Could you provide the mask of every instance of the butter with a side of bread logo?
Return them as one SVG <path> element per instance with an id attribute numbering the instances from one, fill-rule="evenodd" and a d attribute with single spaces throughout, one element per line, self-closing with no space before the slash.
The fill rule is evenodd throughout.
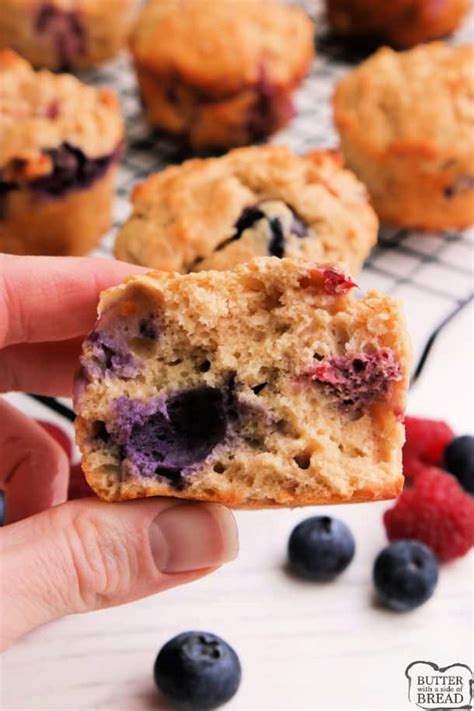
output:
<path id="1" fill-rule="evenodd" d="M 422 709 L 433 711 L 443 711 L 459 709 L 472 709 L 473 676 L 472 671 L 468 665 L 461 663 L 455 663 L 445 667 L 441 667 L 432 662 L 424 661 L 416 661 L 407 666 L 405 673 L 408 680 L 408 693 L 409 701 Z"/>

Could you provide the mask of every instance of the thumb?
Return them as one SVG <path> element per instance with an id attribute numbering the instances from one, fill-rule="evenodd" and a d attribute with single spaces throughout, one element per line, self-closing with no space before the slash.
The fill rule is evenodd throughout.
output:
<path id="1" fill-rule="evenodd" d="M 183 502 L 172 499 L 154 499 L 112 504 L 90 499 L 69 502 L 6 527 L 0 531 L 0 544 L 2 555 L 2 571 L 1 606 L 3 613 L 0 643 L 2 650 L 21 635 L 39 625 L 64 615 L 88 611 L 125 603 L 201 577 L 219 565 L 235 557 L 238 547 L 236 528 L 232 514 L 220 505 Z"/>

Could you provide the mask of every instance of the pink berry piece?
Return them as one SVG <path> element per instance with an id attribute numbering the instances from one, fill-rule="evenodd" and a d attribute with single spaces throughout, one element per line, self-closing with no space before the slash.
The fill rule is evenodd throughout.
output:
<path id="1" fill-rule="evenodd" d="M 400 380 L 402 376 L 400 366 L 390 348 L 386 347 L 371 353 L 362 352 L 331 356 L 323 358 L 308 370 L 312 380 L 324 384 L 329 395 L 334 397 L 342 406 L 351 407 L 358 411 L 362 411 L 374 402 L 386 396 L 391 382 Z"/>

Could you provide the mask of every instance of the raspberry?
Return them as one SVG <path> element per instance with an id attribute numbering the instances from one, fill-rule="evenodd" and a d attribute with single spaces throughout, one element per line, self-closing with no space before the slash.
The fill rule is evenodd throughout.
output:
<path id="1" fill-rule="evenodd" d="M 68 499 L 76 499 L 95 495 L 93 491 L 86 480 L 80 464 L 72 464 L 70 470 L 70 476 L 68 492 Z"/>
<path id="2" fill-rule="evenodd" d="M 415 479 L 428 465 L 441 466 L 445 447 L 455 437 L 454 433 L 447 423 L 441 421 L 407 416 L 405 418 L 406 440 L 403 450 L 403 469 L 405 477 L 410 481 Z"/>
<path id="3" fill-rule="evenodd" d="M 70 460 L 72 459 L 72 443 L 70 438 L 64 430 L 56 425 L 50 422 L 45 421 L 37 420 L 37 424 L 39 424 L 63 449 Z"/>
<path id="4" fill-rule="evenodd" d="M 412 487 L 403 491 L 393 508 L 384 513 L 384 523 L 389 540 L 406 539 L 415 539 L 424 543 L 444 562 L 465 555 L 474 544 L 474 500 L 464 491 L 455 478 L 441 470 L 431 466 L 418 475 Z"/>

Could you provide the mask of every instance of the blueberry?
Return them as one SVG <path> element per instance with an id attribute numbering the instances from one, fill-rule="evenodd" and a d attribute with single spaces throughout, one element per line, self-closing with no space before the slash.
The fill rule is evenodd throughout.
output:
<path id="1" fill-rule="evenodd" d="M 290 536 L 288 547 L 288 554 L 290 566 L 295 573 L 304 578 L 317 581 L 328 581 L 333 579 L 343 571 L 353 559 L 355 548 L 354 538 L 349 528 L 340 520 L 327 516 L 314 516 L 306 519 L 296 526 Z"/>
<path id="2" fill-rule="evenodd" d="M 474 189 L 474 174 L 465 174 L 460 176 L 450 185 L 445 187 L 443 191 L 446 198 L 450 199 L 454 197 L 458 194 L 466 191 Z"/>
<path id="3" fill-rule="evenodd" d="M 154 675 L 157 686 L 164 695 L 177 706 L 188 711 L 214 709 L 225 703 L 233 697 L 239 686 L 241 679 L 241 667 L 237 654 L 225 641 L 212 633 L 192 631 L 180 634 L 166 643 L 157 656 L 154 667 Z"/>
<path id="4" fill-rule="evenodd" d="M 437 559 L 430 549 L 420 542 L 413 540 L 398 540 L 385 547 L 376 558 L 373 571 L 373 579 L 379 597 L 383 604 L 393 610 L 404 612 L 414 609 L 424 603 L 432 596 L 438 580 L 438 563 Z"/>
<path id="5" fill-rule="evenodd" d="M 285 247 L 285 238 L 281 221 L 277 216 L 269 221 L 272 236 L 269 245 L 268 249 L 270 256 L 274 256 L 280 258 L 284 257 Z"/>
<path id="6" fill-rule="evenodd" d="M 223 248 L 231 241 L 239 239 L 244 231 L 254 226 L 254 224 L 263 219 L 267 219 L 269 226 L 271 235 L 268 250 L 269 255 L 281 258 L 285 257 L 285 232 L 281 221 L 279 217 L 271 217 L 265 213 L 265 202 L 261 204 L 245 208 L 241 214 L 235 225 L 235 231 L 232 237 L 220 245 L 216 251 Z M 300 238 L 307 236 L 308 232 L 307 228 L 303 221 L 296 215 L 291 207 L 287 206 L 293 216 L 290 232 Z"/>
<path id="7" fill-rule="evenodd" d="M 142 401 L 121 396 L 114 401 L 114 419 L 107 429 L 114 442 L 120 447 L 122 456 L 140 476 L 157 475 L 167 477 L 176 488 L 182 488 L 184 483 L 180 474 L 187 468 L 200 464 L 226 437 L 230 421 L 239 416 L 231 382 L 224 389 L 201 386 L 182 390 L 162 401 L 158 400 Z"/>
<path id="8" fill-rule="evenodd" d="M 145 469 L 149 459 L 152 468 L 158 465 L 163 469 L 180 469 L 203 461 L 225 437 L 227 428 L 227 416 L 224 395 L 220 389 L 202 386 L 183 391 L 168 399 L 166 405 L 167 413 L 156 412 L 144 422 L 140 422 L 132 428 L 126 447 L 128 456 L 137 463 L 139 469 Z"/>
<path id="9" fill-rule="evenodd" d="M 153 314 L 150 314 L 148 318 L 144 318 L 140 321 L 139 326 L 139 333 L 141 337 L 151 340 L 158 340 L 159 336 L 159 331 L 154 319 Z"/>
<path id="10" fill-rule="evenodd" d="M 238 239 L 246 229 L 250 228 L 257 222 L 263 218 L 265 218 L 265 213 L 257 206 L 245 207 L 235 225 L 235 232 L 232 239 Z"/>
<path id="11" fill-rule="evenodd" d="M 449 443 L 444 452 L 444 468 L 456 477 L 463 488 L 470 493 L 474 495 L 474 436 L 470 435 L 464 435 L 455 438 Z"/>
<path id="12" fill-rule="evenodd" d="M 121 144 L 112 153 L 95 158 L 88 158 L 82 150 L 64 141 L 58 148 L 44 149 L 44 154 L 49 156 L 52 163 L 52 172 L 29 182 L 28 187 L 41 195 L 51 197 L 61 197 L 75 191 L 90 187 L 94 182 L 103 177 L 111 165 L 119 159 L 122 151 Z"/>

